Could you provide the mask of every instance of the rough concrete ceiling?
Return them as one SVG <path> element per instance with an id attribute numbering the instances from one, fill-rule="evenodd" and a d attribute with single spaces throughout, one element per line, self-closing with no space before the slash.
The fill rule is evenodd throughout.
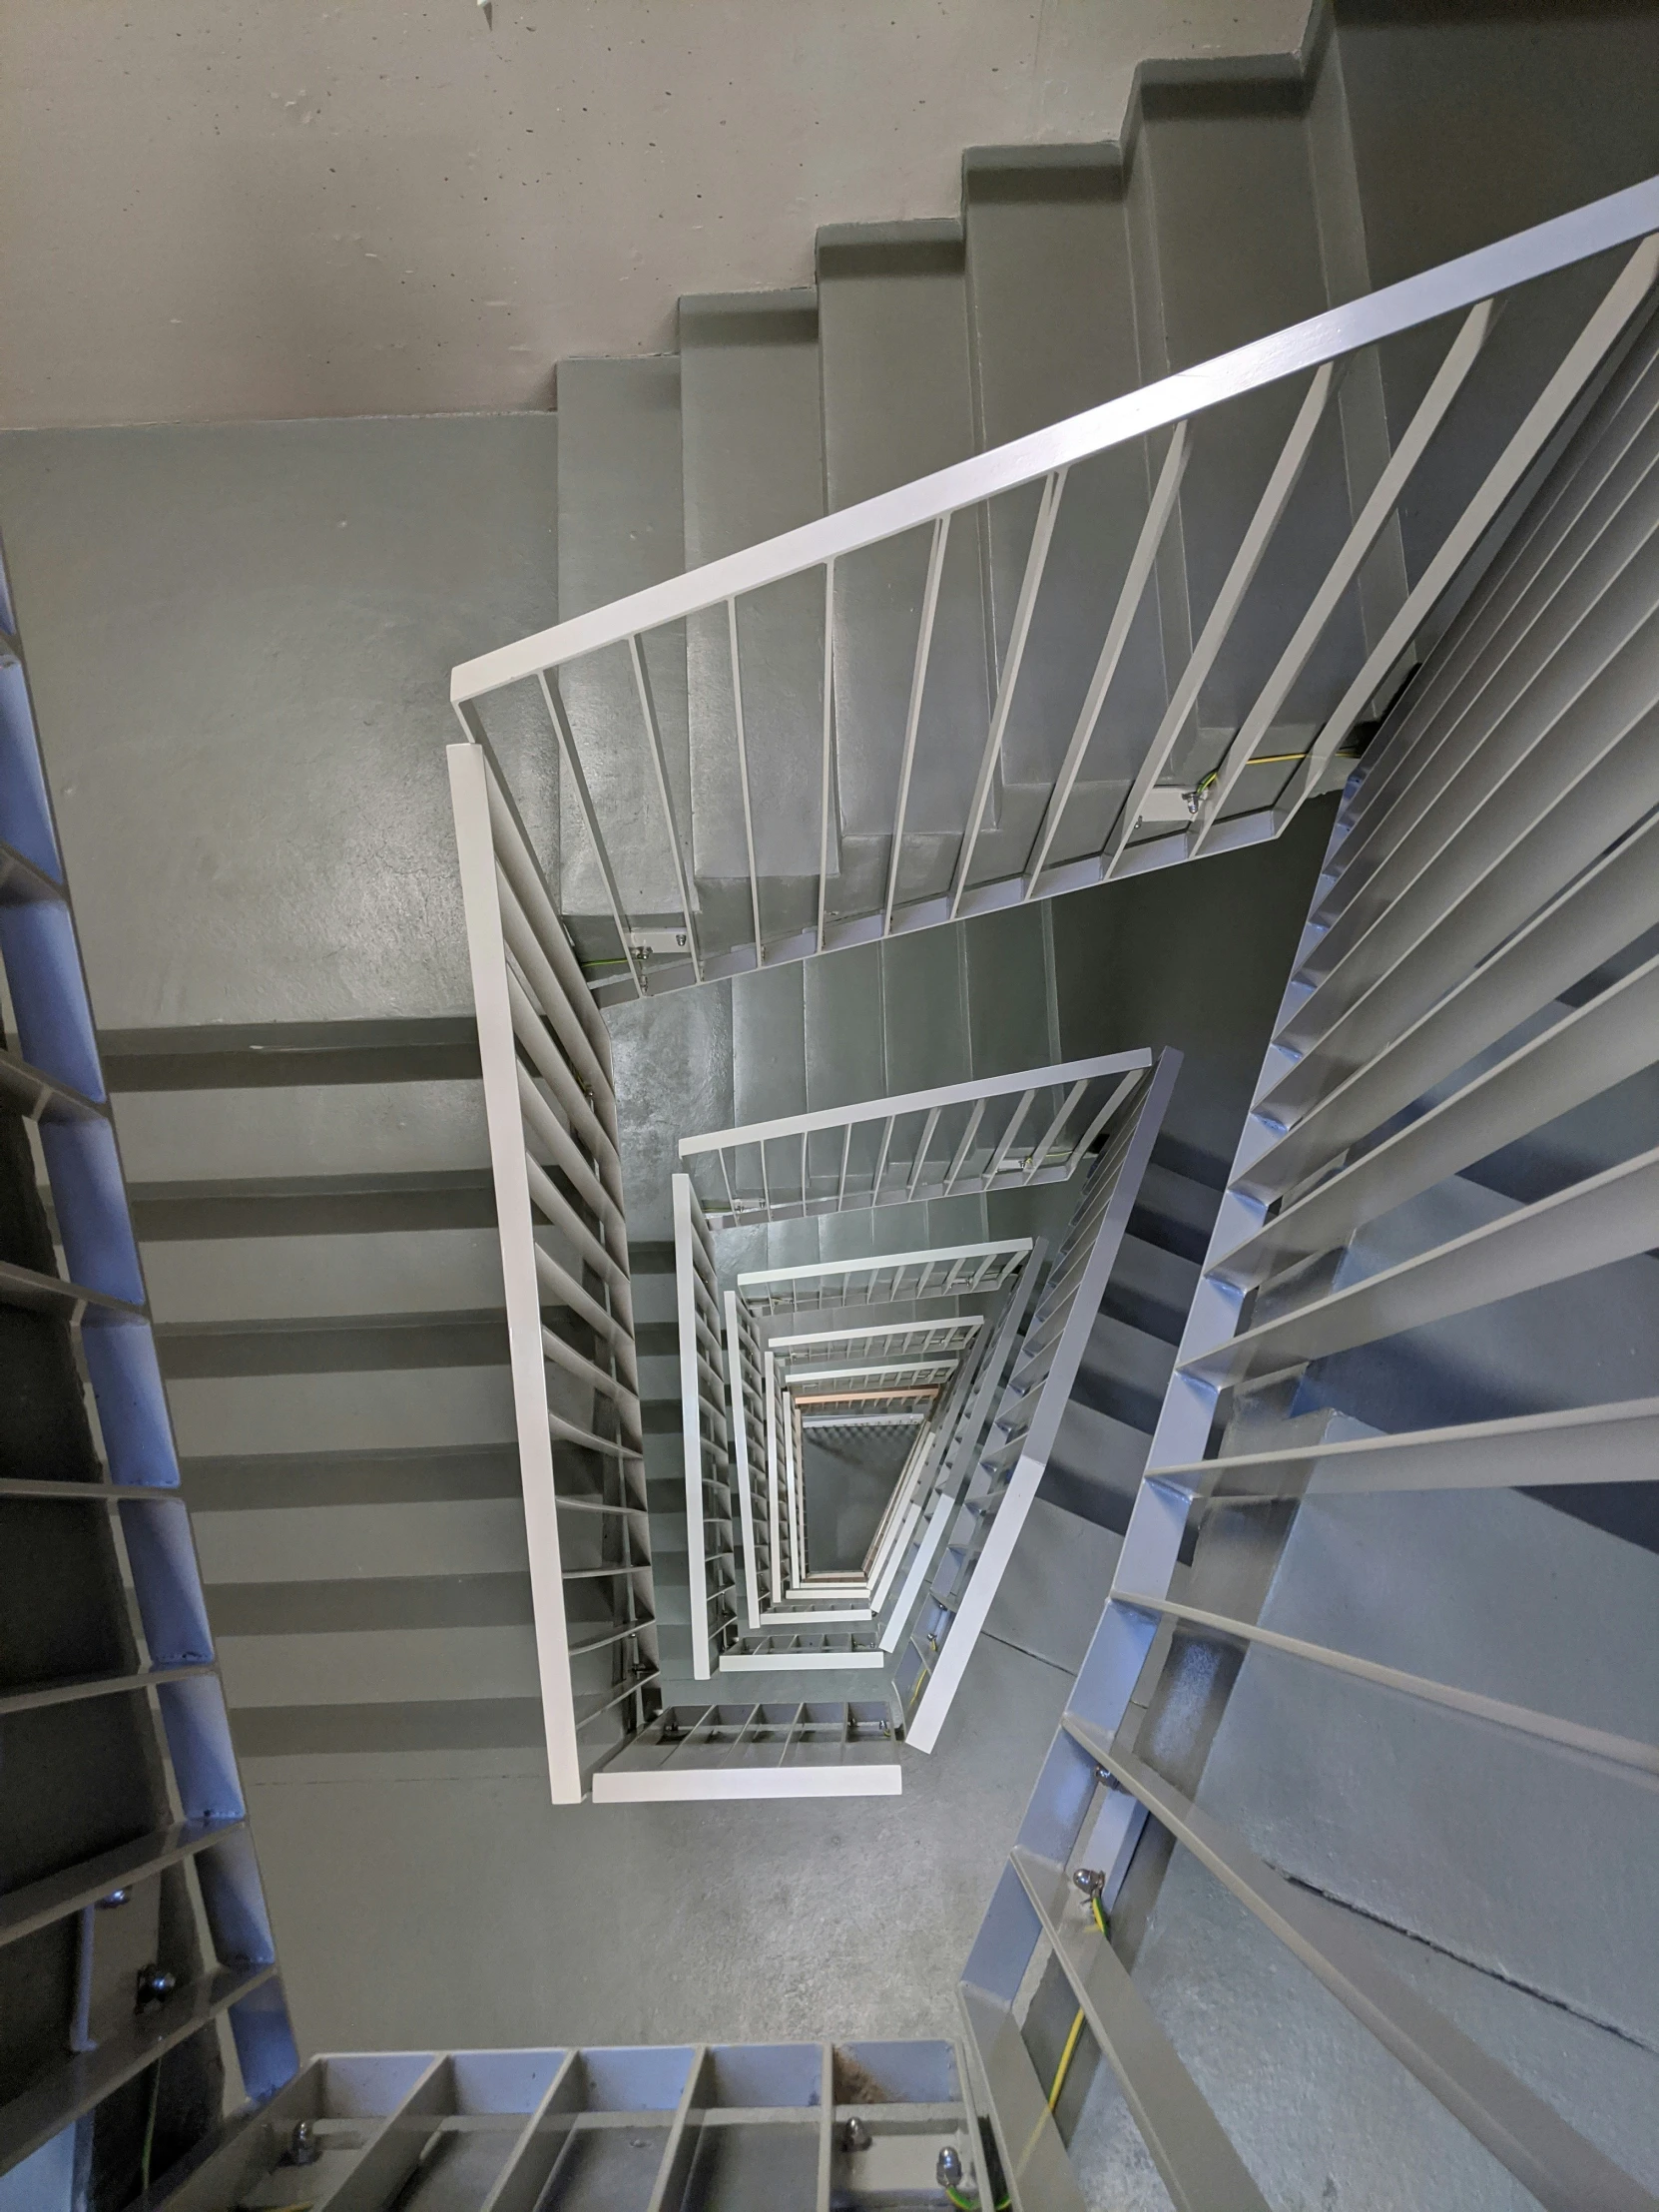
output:
<path id="1" fill-rule="evenodd" d="M 1300 41 L 1308 0 L 494 0 L 492 24 L 472 0 L 0 0 L 0 426 L 44 426 L 546 406 L 561 355 L 652 350 L 671 343 L 677 294 L 807 280 L 819 223 L 955 213 L 960 150 L 968 144 L 1114 136 L 1136 61 L 1153 55 L 1285 51 Z"/>

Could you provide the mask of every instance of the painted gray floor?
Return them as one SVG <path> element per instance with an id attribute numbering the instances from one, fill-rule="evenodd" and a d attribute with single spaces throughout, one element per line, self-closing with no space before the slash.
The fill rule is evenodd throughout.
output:
<path id="1" fill-rule="evenodd" d="M 955 1980 L 1069 1687 L 1070 1673 L 984 1637 L 944 1740 L 931 1759 L 905 1750 L 902 1798 L 849 1805 L 551 1809 L 544 1774 L 477 1759 L 419 1780 L 254 1783 L 253 1812 L 298 2033 L 306 2048 L 953 2034 Z"/>

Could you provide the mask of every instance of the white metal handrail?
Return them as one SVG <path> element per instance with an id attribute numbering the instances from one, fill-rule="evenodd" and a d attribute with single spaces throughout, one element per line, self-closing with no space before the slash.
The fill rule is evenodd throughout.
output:
<path id="1" fill-rule="evenodd" d="M 752 1417 L 759 1432 L 774 1439 L 766 1457 L 765 1514 L 761 1512 L 759 1454 L 754 1461 L 757 1502 L 751 1525 L 781 1528 L 788 1567 L 774 1588 L 771 1606 L 751 1615 L 750 1628 L 776 1634 L 809 1618 L 816 1622 L 868 1620 L 890 1545 L 899 1535 L 900 1506 L 939 1411 L 941 1397 L 983 1325 L 983 1315 L 956 1315 L 771 1335 L 762 1346 L 756 1319 L 742 1290 L 728 1294 L 728 1310 L 757 1343 L 758 1378 L 745 1383 L 755 1400 Z M 799 1474 L 805 1432 L 819 1428 L 915 1426 L 921 1433 L 898 1473 L 860 1574 L 833 1576 L 830 1588 L 808 1566 L 804 1493 Z M 764 1582 L 758 1546 L 745 1526 L 745 1578 L 759 1591 Z M 976 1274 L 997 1261 L 982 1252 L 971 1260 Z M 947 1255 L 897 1255 L 903 1266 Z M 735 1371 L 728 1371 L 735 1401 L 740 1386 Z M 948 1252 L 953 1270 L 962 1258 L 959 1249 Z"/>
<path id="2" fill-rule="evenodd" d="M 912 1352 L 933 1357 L 939 1382 L 945 1382 L 982 1326 L 982 1316 L 972 1315 L 792 1333 L 763 1344 L 754 1314 L 737 1291 L 726 1292 L 729 1388 L 735 1411 L 741 1399 L 745 1416 L 734 1427 L 740 1496 L 747 1494 L 742 1530 L 749 1627 L 753 1634 L 783 1623 L 803 1624 L 802 1601 L 788 1600 L 782 1572 L 774 1573 L 774 1548 L 785 1517 L 779 1486 L 784 1457 L 777 1447 L 776 1424 L 794 1415 L 789 1389 L 794 1360 L 852 1359 L 863 1353 L 890 1359 Z M 887 1407 L 816 1414 L 803 1420 L 803 1428 L 928 1428 L 928 1412 Z M 861 1579 L 872 1588 L 894 1534 L 894 1504 L 890 1501 L 871 1543 Z M 827 1607 L 814 1600 L 810 1619 L 860 1622 L 871 1617 L 870 1605 Z M 926 1437 L 922 1434 L 895 1483 L 894 1500 L 909 1482 L 911 1466 Z M 826 1380 L 821 1367 L 807 1372 L 819 1381 Z M 831 1380 L 847 1380 L 844 1369 Z M 774 1429 L 769 1449 L 769 1417 Z"/>
<path id="3" fill-rule="evenodd" d="M 982 1326 L 983 1315 L 966 1315 L 901 1323 L 883 1323 L 775 1336 L 769 1340 L 772 1351 L 794 1357 L 821 1359 L 865 1356 L 876 1358 L 960 1354 Z"/>
<path id="4" fill-rule="evenodd" d="M 739 1272 L 737 1287 L 756 1314 L 810 1313 L 906 1305 L 934 1299 L 993 1296 L 1016 1273 L 1031 1251 L 1031 1239 L 1025 1238 L 808 1263 L 788 1268 Z"/>
<path id="5" fill-rule="evenodd" d="M 672 1187 L 690 1604 L 692 1667 L 696 1679 L 707 1680 L 720 1653 L 738 1632 L 737 1540 L 734 1525 L 733 1439 L 728 1419 L 721 1334 L 724 1322 L 709 1227 L 688 1177 L 674 1175 Z M 737 1485 L 741 1510 L 746 1485 Z M 736 1422 L 746 1432 L 747 1418 Z"/>
<path id="6" fill-rule="evenodd" d="M 608 1749 L 601 1723 L 624 1735 L 650 1717 L 658 1668 L 633 1318 L 609 1042 L 519 820 L 486 748 L 456 744 L 448 760 L 498 1222 L 542 1703 L 554 1801 L 579 1802 L 586 1769 Z M 570 1315 L 572 1334 L 592 1339 L 585 1350 L 544 1320 L 544 1308 Z M 558 1168 L 578 1195 L 575 1204 L 554 1187 L 547 1169 Z"/>
<path id="7" fill-rule="evenodd" d="M 478 702 L 517 682 L 537 682 L 601 871 L 625 975 L 597 987 L 605 997 L 646 988 L 646 919 L 626 909 L 558 682 L 563 667 L 612 646 L 627 650 L 681 911 L 673 955 L 649 971 L 671 983 L 738 971 L 1017 902 L 1276 833 L 1319 785 L 1329 764 L 1631 321 L 1659 272 L 1659 179 L 1649 181 L 1061 422 L 461 665 L 452 674 L 451 699 L 469 739 L 485 735 Z M 1499 454 L 1423 572 L 1349 675 L 1348 687 L 1265 798 L 1238 815 L 1226 812 L 1243 778 L 1279 759 L 1257 751 L 1445 422 L 1484 348 L 1497 300 L 1515 288 L 1637 240 L 1636 252 Z M 1136 836 L 1172 817 L 1155 795 L 1285 513 L 1347 359 L 1453 312 L 1464 318 L 1433 380 L 1241 725 L 1186 795 L 1194 818 L 1173 835 Z M 1226 578 L 1102 845 L 1055 860 L 1099 717 L 1178 501 L 1193 419 L 1240 396 L 1306 373 L 1311 385 Z M 982 880 L 973 872 L 1058 511 L 1074 464 L 1132 440 L 1147 440 L 1156 482 L 1076 726 L 1024 855 Z M 908 806 L 946 542 L 953 517 L 1039 479 L 1044 486 L 974 789 L 945 889 L 900 897 Z M 830 881 L 835 671 L 828 624 L 837 562 L 922 528 L 932 533 L 883 882 L 853 913 L 832 914 Z M 826 575 L 827 615 L 819 873 L 815 923 L 786 937 L 766 935 L 744 733 L 738 601 L 784 579 L 817 569 Z M 700 909 L 642 644 L 647 633 L 722 607 L 726 611 L 748 861 L 751 942 L 711 948 L 700 940 Z"/>
<path id="8" fill-rule="evenodd" d="M 733 1289 L 725 1293 L 727 1371 L 737 1491 L 740 1505 L 745 1597 L 749 1628 L 754 1631 L 760 1624 L 764 1592 L 769 1590 L 772 1567 L 772 1511 L 767 1479 L 768 1464 L 763 1347 L 752 1315 Z"/>
<path id="9" fill-rule="evenodd" d="M 942 1410 L 932 1448 L 919 1470 L 905 1536 L 892 1555 L 878 1605 L 885 1613 L 880 1646 L 889 1655 L 903 1644 L 968 1477 L 978 1464 L 987 1428 L 999 1403 L 1046 1258 L 1046 1245 L 1038 1240 L 1025 1267 L 1003 1292 L 991 1331 L 977 1340 L 972 1357 L 959 1371 L 949 1401 Z"/>
<path id="10" fill-rule="evenodd" d="M 967 1081 L 686 1137 L 678 1147 L 689 1172 L 704 1165 L 701 1195 L 712 1222 L 769 1221 L 1044 1185 L 1072 1177 L 1150 1058 L 1145 1048 Z M 719 1170 L 718 1189 L 707 1171 L 710 1160 Z"/>
<path id="11" fill-rule="evenodd" d="M 849 1704 L 766 1703 L 750 1705 L 729 1704 L 668 1708 L 593 1779 L 595 1803 L 685 1802 L 882 1796 L 901 1794 L 901 1775 L 886 1707 L 874 1701 Z"/>

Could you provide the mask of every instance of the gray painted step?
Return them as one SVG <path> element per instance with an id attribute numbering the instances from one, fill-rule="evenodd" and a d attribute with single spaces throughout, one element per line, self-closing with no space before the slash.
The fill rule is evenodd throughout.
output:
<path id="1" fill-rule="evenodd" d="M 1536 1744 L 1260 1651 L 1246 1658 L 1206 1767 L 1202 1799 L 1285 1871 L 1645 2043 L 1651 2061 L 1659 2013 L 1659 1952 L 1649 1917 L 1621 1917 L 1619 1946 L 1607 1944 L 1604 1885 L 1555 1883 L 1552 1871 L 1597 1853 L 1614 1881 L 1640 1894 L 1659 1867 L 1647 1796 L 1613 1770 L 1584 1760 L 1560 1767 L 1560 1786 L 1542 1788 Z M 1501 1491 L 1307 1503 L 1293 1525 L 1261 1617 L 1274 1630 L 1645 1740 L 1658 1684 L 1653 1646 L 1609 1643 L 1605 1621 L 1652 1619 L 1659 1596 L 1659 1559 L 1591 1528 L 1566 1522 L 1522 1494 Z M 1531 1909 L 1543 1889 L 1556 1901 L 1545 1916 Z"/>
<path id="2" fill-rule="evenodd" d="M 1114 398 L 1141 382 L 1122 167 L 1114 148 L 976 148 L 964 160 L 966 256 L 979 445 L 992 447 Z M 1147 457 L 1137 442 L 1074 467 L 1066 485 L 1007 728 L 1002 760 L 1005 788 L 1051 782 L 1071 736 L 1144 515 L 1149 491 Z M 1099 723 L 1055 857 L 1100 845 L 1166 699 L 1156 587 L 1145 598 Z M 1002 668 L 1037 514 L 1039 487 L 1029 486 L 996 500 L 988 516 L 988 574 L 996 667 Z M 975 871 L 989 875 L 1017 871 L 1041 823 L 1041 795 L 1004 789 L 1004 821 L 983 840 Z"/>
<path id="3" fill-rule="evenodd" d="M 1121 1534 L 1127 1526 L 1150 1440 L 1149 1433 L 1074 1398 L 1065 1409 L 1038 1495 L 1095 1525 Z"/>
<path id="4" fill-rule="evenodd" d="M 1151 1434 L 1174 1362 L 1175 1345 L 1102 1313 L 1093 1324 L 1073 1391 L 1073 1398 Z"/>
<path id="5" fill-rule="evenodd" d="M 679 304 L 686 561 L 699 566 L 816 519 L 824 513 L 825 485 L 816 292 L 803 290 L 683 297 Z M 822 776 L 824 588 L 822 578 L 808 574 L 745 600 L 739 610 L 745 728 L 758 868 L 764 877 L 817 878 Z M 749 892 L 728 628 L 724 609 L 691 623 L 687 641 L 694 849 L 699 879 L 743 879 L 735 934 L 747 934 Z M 817 918 L 807 886 L 767 885 L 763 927 L 780 935 Z"/>
<path id="6" fill-rule="evenodd" d="M 679 358 L 664 354 L 628 360 L 572 359 L 558 365 L 560 448 L 558 543 L 560 619 L 566 620 L 684 571 L 685 561 Z M 634 912 L 670 915 L 679 910 L 672 855 L 628 656 L 619 646 L 575 665 L 562 678 L 565 698 L 624 902 Z M 691 851 L 685 638 L 672 629 L 653 635 L 645 648 L 683 852 Z M 572 785 L 562 769 L 560 804 L 562 900 L 566 912 L 598 913 L 609 910 Z"/>
<path id="7" fill-rule="evenodd" d="M 1278 77 L 1147 87 L 1129 186 L 1137 252 L 1154 260 L 1145 276 L 1156 306 L 1142 323 L 1142 370 L 1148 378 L 1185 367 L 1323 310 L 1328 300 L 1305 87 Z M 1195 724 L 1173 756 L 1171 781 L 1189 782 L 1212 766 L 1249 707 L 1346 534 L 1350 522 L 1340 410 L 1331 405 L 1285 518 L 1200 698 Z M 1181 498 L 1180 542 L 1191 632 L 1196 636 L 1210 612 L 1307 387 L 1300 378 L 1198 418 Z M 1351 594 L 1285 705 L 1272 751 L 1296 751 L 1341 692 L 1343 666 L 1353 667 L 1360 636 Z M 1239 784 L 1230 812 L 1266 805 L 1279 787 L 1266 772 Z M 1180 588 L 1173 559 L 1160 577 L 1168 595 Z"/>
<path id="8" fill-rule="evenodd" d="M 838 509 L 970 455 L 974 437 L 961 225 L 945 222 L 831 227 L 818 233 L 818 264 L 828 505 Z M 835 599 L 837 762 L 842 830 L 851 837 L 886 839 L 896 809 L 903 738 L 931 534 L 925 528 L 839 564 Z M 949 850 L 964 822 L 990 711 L 979 528 L 973 515 L 957 516 L 948 544 L 906 821 L 917 837 L 902 889 L 912 897 L 930 885 L 928 863 Z"/>
<path id="9" fill-rule="evenodd" d="M 1123 1238 L 1101 1311 L 1172 1345 L 1178 1343 L 1200 1272 L 1198 1264 L 1131 1233 Z"/>
<path id="10" fill-rule="evenodd" d="M 1091 1514 L 1081 1514 L 1050 1498 L 1046 1487 L 1032 1503 L 986 1619 L 985 1632 L 1073 1675 L 1079 1669 L 1104 1607 L 1120 1548 L 1119 1538 Z"/>
<path id="11" fill-rule="evenodd" d="M 1191 1263 L 1202 1262 L 1219 1207 L 1221 1192 L 1162 1164 L 1155 1158 L 1144 1174 L 1132 1223 L 1135 1235 Z"/>

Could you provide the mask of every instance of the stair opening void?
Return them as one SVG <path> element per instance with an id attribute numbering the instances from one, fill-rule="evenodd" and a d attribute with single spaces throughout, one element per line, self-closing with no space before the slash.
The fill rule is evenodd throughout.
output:
<path id="1" fill-rule="evenodd" d="M 1420 2165 L 1423 2200 L 1650 2208 L 1655 2074 L 1654 1487 L 1659 1336 L 1659 184 L 1646 183 L 459 668 L 454 772 L 509 1291 L 522 1299 L 521 1436 L 547 1542 L 600 1523 L 609 1597 L 542 1632 L 552 1701 L 595 1798 L 841 1794 L 898 1788 L 898 1752 L 934 1752 L 1040 1503 L 1091 1519 L 1108 1557 L 1104 1604 L 960 1983 L 966 2069 L 987 2118 L 989 2201 L 1048 2212 L 1102 2202 L 1101 2175 L 1155 2169 L 1174 2204 L 1308 2201 L 1336 2104 Z M 1231 1171 L 1207 1187 L 1158 1154 L 1180 1056 L 1167 1048 L 879 1098 L 683 1136 L 672 1176 L 693 1697 L 664 1690 L 624 1257 L 607 1215 L 604 1009 L 1268 840 L 1320 792 L 1342 804 Z M 1078 472 L 1110 452 L 1139 486 L 1070 697 L 1051 676 L 1050 606 Z M 808 715 L 813 820 L 775 821 L 748 647 L 787 586 L 822 656 Z M 735 813 L 723 840 L 687 821 L 688 763 L 663 708 L 669 637 L 725 658 Z M 536 873 L 491 753 L 490 703 L 518 684 L 534 692 L 572 800 L 555 885 Z M 1010 497 L 1023 494 L 1018 590 L 990 630 L 960 620 L 964 542 L 1009 544 Z M 577 672 L 611 654 L 634 710 L 638 762 L 598 774 Z M 819 1511 L 829 1453 L 870 1472 L 859 1552 Z M 1392 395 L 1387 452 L 1361 470 L 1351 410 L 1380 387 Z M 979 1238 L 918 1235 L 908 1208 L 980 1204 Z M 651 798 L 650 842 L 608 812 L 621 789 Z M 865 650 L 901 679 L 883 728 Z M 577 1678 L 603 1637 L 608 1678 Z"/>

